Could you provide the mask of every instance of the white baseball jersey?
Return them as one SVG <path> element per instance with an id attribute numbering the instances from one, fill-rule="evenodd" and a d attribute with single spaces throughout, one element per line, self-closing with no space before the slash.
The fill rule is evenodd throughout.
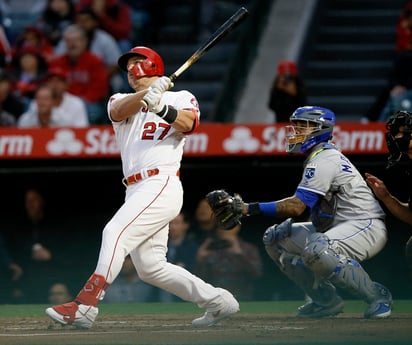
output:
<path id="1" fill-rule="evenodd" d="M 221 290 L 205 282 L 181 267 L 167 262 L 166 258 L 169 223 L 180 211 L 183 204 L 183 190 L 181 182 L 176 173 L 180 166 L 186 134 L 179 132 L 157 115 L 151 112 L 141 110 L 136 114 L 123 121 L 112 123 L 120 150 L 123 167 L 123 172 L 125 177 L 146 171 L 150 169 L 158 169 L 159 173 L 129 185 L 126 190 L 125 202 L 107 224 L 103 232 L 102 243 L 95 273 L 104 277 L 110 285 L 120 272 L 125 256 L 129 253 L 140 279 L 174 294 L 184 300 L 195 302 L 201 307 L 218 308 L 223 299 Z M 199 109 L 195 97 L 187 90 L 177 92 L 165 92 L 161 101 L 178 109 L 193 109 L 199 117 Z M 108 104 L 108 111 L 115 100 L 125 97 L 127 94 L 114 94 Z"/>
<path id="2" fill-rule="evenodd" d="M 120 122 L 112 122 L 120 152 L 123 166 L 123 173 L 125 177 L 135 174 L 143 170 L 157 168 L 162 172 L 176 173 L 179 169 L 183 151 L 186 135 L 177 131 L 169 124 L 154 113 L 147 110 L 141 109 L 136 115 Z M 177 109 L 195 109 L 200 117 L 199 107 L 196 98 L 189 91 L 180 91 L 178 92 L 165 92 L 162 99 L 164 103 L 172 106 Z M 114 101 L 130 95 L 118 93 L 111 97 L 108 106 L 108 111 L 109 115 L 111 105 Z"/>

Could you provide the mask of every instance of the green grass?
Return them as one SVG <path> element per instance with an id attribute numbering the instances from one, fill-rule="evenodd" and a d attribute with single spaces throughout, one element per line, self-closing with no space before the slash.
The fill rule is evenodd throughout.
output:
<path id="1" fill-rule="evenodd" d="M 147 303 L 125 304 L 108 304 L 100 303 L 99 308 L 101 314 L 112 315 L 154 314 L 168 314 L 181 313 L 194 314 L 199 313 L 199 308 L 195 305 L 191 303 Z M 298 306 L 303 303 L 300 301 L 263 301 L 259 302 L 240 302 L 240 313 L 247 313 L 256 314 L 260 313 L 287 314 L 295 314 Z M 0 317 L 36 317 L 45 315 L 45 310 L 49 305 L 35 304 L 37 305 L 0 305 Z M 364 302 L 356 300 L 345 301 L 345 313 L 363 313 L 366 306 Z M 393 314 L 404 313 L 412 313 L 412 300 L 395 300 Z"/>

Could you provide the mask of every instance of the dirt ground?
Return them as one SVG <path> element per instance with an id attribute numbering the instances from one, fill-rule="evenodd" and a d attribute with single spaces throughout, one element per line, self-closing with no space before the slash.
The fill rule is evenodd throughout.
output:
<path id="1" fill-rule="evenodd" d="M 305 319 L 297 318 L 293 315 L 259 314 L 238 314 L 212 327 L 204 328 L 195 328 L 190 325 L 191 319 L 198 316 L 189 314 L 169 315 L 156 315 L 101 316 L 90 330 L 79 330 L 69 326 L 63 327 L 53 323 L 46 317 L 28 318 L 0 318 L 0 345 L 43 345 L 56 344 L 60 345 L 107 344 L 125 345 L 134 344 L 160 344 L 164 345 L 191 344 L 308 344 L 367 344 L 408 345 L 412 344 L 412 314 L 399 314 L 388 319 L 380 320 L 366 320 L 357 315 L 345 314 L 335 318 L 319 319 Z"/>

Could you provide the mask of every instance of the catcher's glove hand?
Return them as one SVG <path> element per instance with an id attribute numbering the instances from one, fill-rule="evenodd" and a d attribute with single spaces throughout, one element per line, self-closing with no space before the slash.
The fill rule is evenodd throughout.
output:
<path id="1" fill-rule="evenodd" d="M 227 230 L 231 229 L 237 225 L 242 223 L 239 221 L 242 217 L 242 211 L 244 203 L 239 194 L 235 194 L 232 196 L 223 190 L 216 190 L 207 194 L 206 198 L 213 211 L 215 215 L 219 225 L 223 228 Z"/>

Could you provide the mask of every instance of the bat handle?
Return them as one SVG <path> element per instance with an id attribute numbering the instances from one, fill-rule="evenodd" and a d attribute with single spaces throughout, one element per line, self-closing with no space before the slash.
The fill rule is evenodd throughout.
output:
<path id="1" fill-rule="evenodd" d="M 169 77 L 171 81 L 172 82 L 173 82 L 177 79 L 178 75 L 175 74 L 177 73 L 174 73 L 169 76 Z"/>
<path id="2" fill-rule="evenodd" d="M 140 104 L 141 108 L 147 108 L 148 106 L 145 100 L 141 99 L 143 100 L 140 100 Z"/>
<path id="3" fill-rule="evenodd" d="M 178 75 L 175 73 L 174 73 L 169 76 L 169 77 L 171 81 L 172 82 L 173 82 L 177 79 Z M 140 102 L 141 107 L 143 108 L 147 108 L 148 106 L 146 102 L 142 99 Z"/>

